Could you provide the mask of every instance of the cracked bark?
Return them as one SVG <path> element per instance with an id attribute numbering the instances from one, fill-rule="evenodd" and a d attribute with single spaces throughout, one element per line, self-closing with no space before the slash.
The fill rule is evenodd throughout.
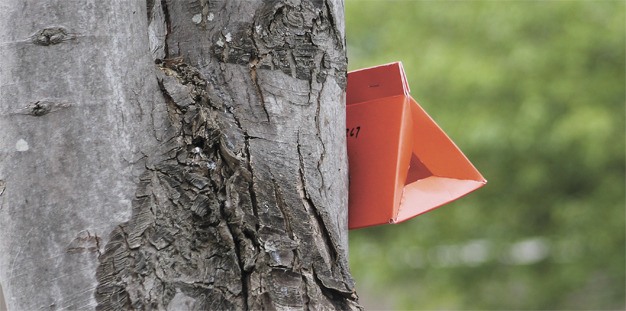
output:
<path id="1" fill-rule="evenodd" d="M 8 71 L 0 71 L 0 125 L 7 130 L 0 134 L 0 205 L 0 283 L 9 310 L 49 308 L 115 310 L 138 309 L 180 310 L 227 309 L 359 309 L 347 263 L 347 167 L 344 128 L 346 67 L 342 1 L 207 1 L 180 1 L 168 0 L 91 2 L 77 10 L 74 3 L 60 1 L 37 14 L 36 1 L 9 0 L 1 21 L 42 18 L 40 30 L 25 22 L 0 34 L 0 47 L 8 58 Z M 33 83 L 56 86 L 52 89 L 33 88 Z M 59 80 L 59 70 L 68 78 Z M 93 16 L 103 16 L 95 23 Z"/>

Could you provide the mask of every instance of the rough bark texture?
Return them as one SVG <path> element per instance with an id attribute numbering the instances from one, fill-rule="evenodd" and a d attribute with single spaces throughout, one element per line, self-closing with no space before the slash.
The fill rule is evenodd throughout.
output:
<path id="1" fill-rule="evenodd" d="M 347 179 L 344 125 L 345 53 L 341 1 L 199 1 L 150 0 L 146 3 L 122 1 L 51 2 L 46 6 L 36 6 L 38 1 L 10 0 L 0 5 L 4 30 L 0 33 L 0 48 L 9 66 L 0 67 L 0 240 L 0 284 L 9 310 L 96 308 L 100 310 L 137 309 L 358 309 L 347 262 Z"/>

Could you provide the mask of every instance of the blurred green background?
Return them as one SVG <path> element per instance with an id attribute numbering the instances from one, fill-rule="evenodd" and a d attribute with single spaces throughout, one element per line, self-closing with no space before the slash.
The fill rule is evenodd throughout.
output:
<path id="1" fill-rule="evenodd" d="M 487 186 L 453 203 L 404 223 L 350 231 L 350 264 L 362 302 L 367 309 L 464 310 L 575 310 L 625 309 L 625 72 L 626 22 L 625 1 L 371 1 L 346 0 L 346 24 L 350 70 L 401 60 L 404 64 L 413 96 L 451 137 L 489 181 Z"/>

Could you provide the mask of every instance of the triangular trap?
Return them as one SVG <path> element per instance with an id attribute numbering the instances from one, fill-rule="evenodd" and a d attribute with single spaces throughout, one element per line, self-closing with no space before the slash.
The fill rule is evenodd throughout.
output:
<path id="1" fill-rule="evenodd" d="M 349 207 L 349 229 L 400 222 L 424 213 L 460 197 L 484 185 L 486 181 L 458 148 L 409 94 L 409 89 L 401 63 L 393 63 L 376 67 L 354 71 L 348 74 L 347 99 L 347 133 L 350 176 Z"/>

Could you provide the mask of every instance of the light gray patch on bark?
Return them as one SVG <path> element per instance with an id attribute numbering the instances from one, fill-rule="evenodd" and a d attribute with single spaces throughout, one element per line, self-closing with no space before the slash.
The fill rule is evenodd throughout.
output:
<path id="1" fill-rule="evenodd" d="M 177 289 L 176 293 L 167 306 L 167 311 L 190 310 L 199 310 L 196 306 L 196 300 L 193 298 L 187 295 L 179 289 Z"/>
<path id="2" fill-rule="evenodd" d="M 160 95 L 147 46 L 145 12 L 140 8 L 142 1 L 72 1 L 4 0 L 0 6 L 0 53 L 2 60 L 0 71 L 0 178 L 8 183 L 0 199 L 0 275 L 7 306 L 10 310 L 89 309 L 96 305 L 93 292 L 97 282 L 95 274 L 98 253 L 93 251 L 94 239 L 76 239 L 79 231 L 87 229 L 92 236 L 97 234 L 105 245 L 112 228 L 131 217 L 130 198 L 133 194 L 133 172 L 144 167 L 143 153 L 158 157 L 150 152 L 159 142 L 152 138 L 152 124 L 159 124 L 158 114 L 152 115 L 152 106 L 164 102 Z"/>

